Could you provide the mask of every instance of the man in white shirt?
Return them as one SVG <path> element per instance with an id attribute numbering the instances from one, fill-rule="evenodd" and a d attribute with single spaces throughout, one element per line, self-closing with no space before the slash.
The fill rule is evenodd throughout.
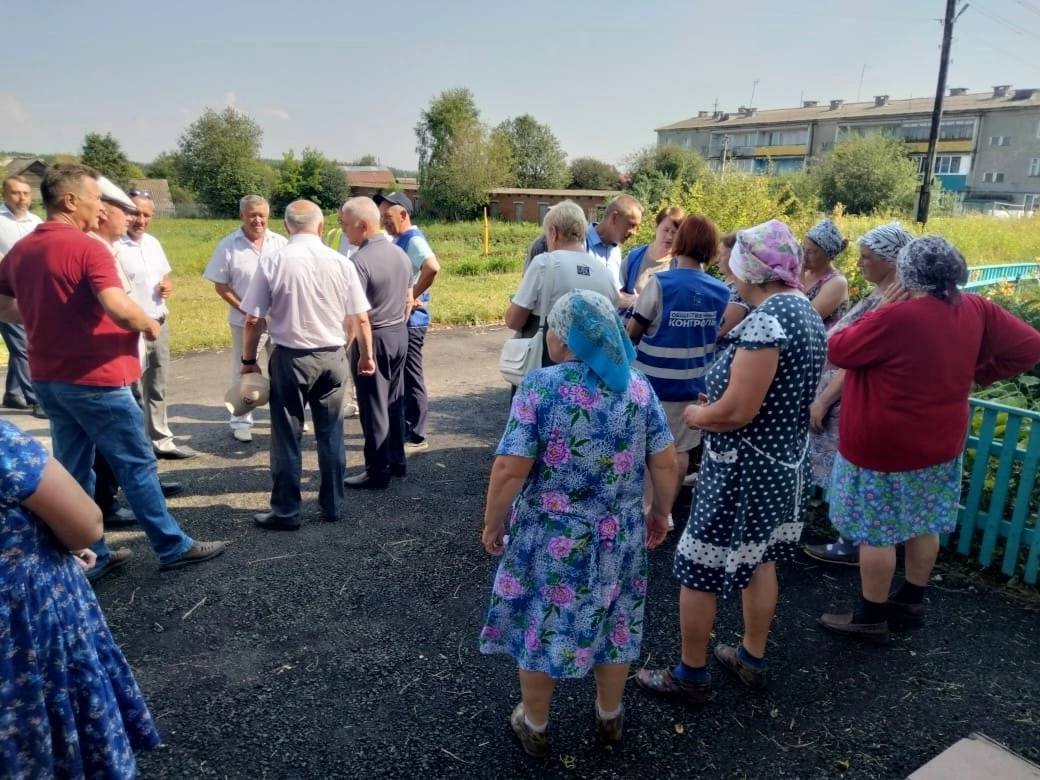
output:
<path id="1" fill-rule="evenodd" d="M 26 333 L 23 325 L 14 323 L 0 323 L 0 333 L 7 348 L 9 357 L 5 389 L 2 402 L 4 407 L 14 409 L 32 409 L 34 416 L 45 420 L 46 415 L 38 404 L 31 382 L 28 363 Z M 43 220 L 29 211 L 31 203 L 31 186 L 24 177 L 16 175 L 5 178 L 2 185 L 3 203 L 0 207 L 0 262 L 19 239 L 31 232 Z"/>
<path id="2" fill-rule="evenodd" d="M 346 462 L 344 444 L 342 400 L 344 385 L 349 369 L 345 349 L 347 329 L 354 334 L 360 355 L 359 372 L 367 376 L 375 373 L 368 303 L 355 266 L 342 255 L 322 243 L 324 223 L 321 209 L 311 201 L 297 200 L 285 209 L 285 226 L 290 238 L 286 246 L 262 257 L 240 307 L 247 315 L 240 373 L 258 373 L 257 350 L 265 325 L 273 348 L 270 360 L 271 466 L 273 482 L 269 511 L 253 516 L 257 525 L 268 530 L 294 530 L 300 527 L 300 483 L 302 464 L 300 445 L 305 406 L 309 406 L 314 424 L 320 475 L 319 500 L 322 521 L 337 521 L 345 503 L 344 477 Z"/>
<path id="3" fill-rule="evenodd" d="M 217 293 L 230 307 L 228 322 L 232 333 L 231 364 L 231 387 L 237 388 L 240 381 L 240 358 L 242 354 L 245 314 L 241 307 L 241 302 L 256 271 L 260 258 L 274 253 L 286 245 L 286 238 L 267 230 L 270 208 L 265 198 L 255 195 L 247 195 L 240 200 L 241 228 L 226 236 L 218 245 L 202 276 L 213 283 Z M 252 442 L 251 430 L 253 419 L 251 414 L 231 417 L 229 422 L 233 437 L 240 442 Z M 266 334 L 261 337 L 259 350 L 266 351 Z"/>
<path id="4" fill-rule="evenodd" d="M 169 312 L 166 301 L 172 292 L 171 267 L 160 242 L 147 232 L 154 215 L 155 208 L 151 193 L 133 188 L 128 194 L 137 208 L 137 213 L 130 215 L 127 233 L 118 243 L 118 259 L 131 287 L 130 297 L 151 317 L 160 323 L 160 334 L 157 340 L 144 342 L 142 374 L 138 387 L 147 433 L 157 457 L 169 459 L 182 459 L 194 457 L 196 453 L 187 448 L 178 447 L 169 428 L 166 401 L 167 373 L 170 361 L 169 340 Z"/>

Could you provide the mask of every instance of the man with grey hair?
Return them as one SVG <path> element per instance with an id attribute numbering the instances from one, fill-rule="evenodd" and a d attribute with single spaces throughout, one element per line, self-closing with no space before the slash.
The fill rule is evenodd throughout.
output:
<path id="1" fill-rule="evenodd" d="M 347 200 L 342 209 L 344 232 L 350 242 L 360 247 L 352 258 L 371 308 L 370 318 L 376 371 L 366 375 L 361 369 L 363 356 L 355 342 L 351 357 L 364 438 L 365 471 L 346 480 L 347 487 L 362 489 L 385 489 L 392 477 L 405 477 L 404 365 L 408 349 L 407 316 L 412 310 L 412 265 L 406 253 L 391 242 L 381 228 L 380 212 L 373 200 L 364 196 Z"/>
<path id="2" fill-rule="evenodd" d="M 286 245 L 286 238 L 267 229 L 270 212 L 268 201 L 259 195 L 247 195 L 240 200 L 241 227 L 220 241 L 202 276 L 214 284 L 216 292 L 230 307 L 228 320 L 232 335 L 231 362 L 231 388 L 237 388 L 240 380 L 240 358 L 242 353 L 245 314 L 241 307 L 241 301 L 255 273 L 260 259 L 277 251 Z M 231 415 L 229 422 L 233 437 L 240 442 L 250 442 L 253 419 L 250 413 L 242 416 Z M 261 337 L 260 349 L 266 351 L 266 334 Z"/>
<path id="3" fill-rule="evenodd" d="M 38 403 L 32 386 L 29 370 L 25 327 L 18 323 L 0 323 L 0 333 L 8 351 L 8 362 L 5 388 L 2 402 L 4 407 L 15 409 L 32 409 L 34 416 L 45 418 L 45 414 Z M 27 179 L 17 174 L 3 179 L 2 190 L 3 202 L 0 206 L 0 261 L 11 250 L 16 242 L 34 230 L 42 220 L 31 212 L 32 189 Z"/>
<path id="4" fill-rule="evenodd" d="M 294 530 L 300 527 L 301 438 L 305 406 L 309 406 L 314 424 L 320 475 L 319 501 L 322 521 L 337 521 L 344 506 L 345 459 L 342 400 L 348 366 L 345 351 L 348 330 L 354 335 L 358 353 L 358 373 L 364 376 L 375 374 L 368 312 L 370 308 L 353 265 L 345 257 L 322 243 L 324 223 L 321 209 L 309 200 L 296 200 L 286 208 L 284 220 L 289 239 L 286 247 L 262 257 L 240 306 L 247 316 L 241 359 L 241 374 L 258 372 L 257 355 L 261 334 L 267 329 L 273 348 L 269 364 L 271 428 L 270 457 L 273 482 L 269 511 L 253 516 L 258 527 L 275 530 Z"/>
<path id="5" fill-rule="evenodd" d="M 622 282 L 620 273 L 622 260 L 621 246 L 633 236 L 641 223 L 643 208 L 637 199 L 629 195 L 622 194 L 614 198 L 606 205 L 602 221 L 588 225 L 585 238 L 585 250 L 590 256 L 598 258 L 606 265 L 615 283 L 617 291 L 622 289 Z M 525 271 L 535 257 L 548 251 L 545 233 L 532 243 L 525 261 Z M 627 308 L 635 302 L 635 296 L 627 293 L 619 293 L 618 304 L 621 309 Z"/>

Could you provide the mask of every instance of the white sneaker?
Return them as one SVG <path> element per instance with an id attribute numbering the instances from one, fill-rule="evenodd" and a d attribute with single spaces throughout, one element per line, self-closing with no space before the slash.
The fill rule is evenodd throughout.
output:
<path id="1" fill-rule="evenodd" d="M 232 437 L 239 442 L 248 443 L 253 441 L 250 428 L 234 428 L 232 431 Z"/>
<path id="2" fill-rule="evenodd" d="M 359 410 L 357 404 L 353 403 L 346 403 L 343 407 L 343 413 L 345 418 L 352 418 L 358 416 Z"/>

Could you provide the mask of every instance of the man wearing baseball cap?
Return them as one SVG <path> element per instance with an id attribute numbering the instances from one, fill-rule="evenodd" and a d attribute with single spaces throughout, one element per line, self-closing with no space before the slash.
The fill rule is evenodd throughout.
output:
<path id="1" fill-rule="evenodd" d="M 430 289 L 440 269 L 439 263 L 422 231 L 411 223 L 412 201 L 401 192 L 393 192 L 386 195 L 376 195 L 373 199 L 379 207 L 383 226 L 392 237 L 396 245 L 406 252 L 412 265 L 412 287 L 413 307 L 407 320 L 408 348 L 404 367 L 405 421 L 406 429 L 405 450 L 407 454 L 428 449 L 427 432 L 428 400 L 424 377 L 422 351 L 430 319 L 428 307 L 430 300 Z"/>
<path id="2" fill-rule="evenodd" d="M 0 321 L 24 321 L 28 335 L 30 367 L 39 400 L 50 418 L 54 454 L 89 495 L 94 490 L 92 466 L 95 450 L 99 450 L 111 466 L 164 570 L 210 560 L 224 551 L 226 542 L 194 542 L 168 513 L 158 477 L 156 460 L 144 431 L 142 413 L 129 388 L 142 373 L 138 345 L 140 334 L 151 340 L 157 338 L 160 326 L 127 296 L 111 251 L 84 233 L 97 229 L 103 209 L 111 210 L 108 216 L 125 224 L 125 210 L 134 210 L 133 203 L 118 189 L 109 192 L 110 207 L 104 204 L 96 170 L 80 165 L 51 165 L 40 184 L 48 219 L 16 245 L 0 266 Z M 119 566 L 129 557 L 129 550 L 113 552 L 102 539 L 92 547 L 98 558 L 90 575 L 94 580 Z"/>

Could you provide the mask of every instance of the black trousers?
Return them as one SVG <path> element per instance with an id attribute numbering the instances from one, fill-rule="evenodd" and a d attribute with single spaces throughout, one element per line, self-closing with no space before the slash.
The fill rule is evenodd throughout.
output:
<path id="1" fill-rule="evenodd" d="M 372 330 L 373 355 L 376 366 L 375 375 L 363 376 L 358 374 L 359 349 L 356 342 L 351 349 L 351 370 L 355 381 L 361 426 L 364 433 L 364 452 L 366 471 L 371 479 L 382 481 L 389 478 L 392 466 L 401 471 L 405 468 L 404 366 L 408 350 L 408 330 L 403 322 L 397 325 Z"/>
<path id="2" fill-rule="evenodd" d="M 404 366 L 404 380 L 406 436 L 409 440 L 417 442 L 425 439 L 427 435 L 427 422 L 428 400 L 423 371 L 423 359 L 422 352 L 427 328 L 408 328 L 408 343 L 407 354 Z"/>
<path id="3" fill-rule="evenodd" d="M 299 522 L 301 495 L 300 485 L 302 469 L 301 438 L 305 406 L 309 406 L 312 414 L 320 474 L 319 503 L 323 516 L 329 519 L 337 519 L 345 503 L 345 458 L 342 403 L 348 368 L 345 352 L 342 347 L 312 350 L 299 350 L 276 346 L 269 359 L 271 427 L 270 458 L 273 483 L 270 503 L 272 512 L 280 519 L 291 522 Z"/>

